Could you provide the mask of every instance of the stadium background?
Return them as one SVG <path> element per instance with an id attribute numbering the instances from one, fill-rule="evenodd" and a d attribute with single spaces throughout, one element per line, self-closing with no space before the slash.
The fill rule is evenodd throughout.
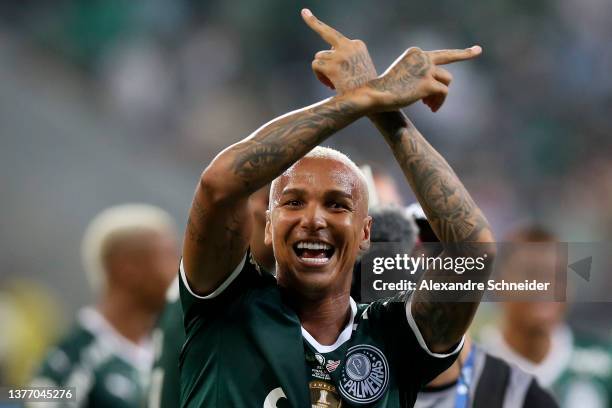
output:
<path id="1" fill-rule="evenodd" d="M 313 54 L 326 45 L 300 21 L 299 8 L 306 6 L 350 37 L 365 40 L 380 72 L 404 49 L 415 44 L 425 49 L 464 47 L 478 42 L 485 50 L 480 60 L 450 67 L 456 79 L 443 110 L 433 115 L 421 103 L 406 110 L 426 137 L 445 155 L 489 218 L 498 236 L 524 221 L 534 220 L 554 229 L 564 241 L 609 241 L 612 237 L 612 119 L 612 45 L 612 7 L 608 0 L 510 0 L 458 2 L 356 1 L 347 2 L 221 1 L 154 0 L 143 3 L 121 0 L 60 0 L 52 2 L 6 1 L 0 4 L 0 208 L 0 365 L 6 366 L 4 383 L 22 382 L 41 349 L 70 321 L 76 309 L 89 301 L 91 295 L 80 264 L 79 247 L 84 228 L 91 217 L 107 206 L 128 201 L 149 202 L 170 210 L 182 229 L 198 175 L 215 154 L 275 116 L 331 95 L 314 77 L 309 67 Z M 382 139 L 364 119 L 329 140 L 329 144 L 348 153 L 355 160 L 384 166 L 401 181 L 400 173 Z M 574 307 L 572 323 L 610 335 L 609 306 L 584 304 Z M 408 188 L 400 183 L 406 203 L 413 201 Z"/>

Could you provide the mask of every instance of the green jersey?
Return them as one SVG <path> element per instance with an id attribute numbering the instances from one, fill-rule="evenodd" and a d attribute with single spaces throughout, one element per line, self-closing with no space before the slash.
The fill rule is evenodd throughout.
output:
<path id="1" fill-rule="evenodd" d="M 609 344 L 580 336 L 575 336 L 570 360 L 568 366 L 554 383 L 552 388 L 563 407 L 569 407 L 582 406 L 592 408 L 607 408 L 612 406 L 612 350 Z"/>
<path id="2" fill-rule="evenodd" d="M 131 408 L 143 406 L 147 381 L 153 358 L 152 345 L 137 346 L 121 336 L 112 328 L 100 313 L 93 309 L 87 308 L 80 312 L 76 323 L 65 338 L 48 353 L 39 372 L 32 382 L 32 386 L 76 387 L 76 402 L 65 403 L 70 407 L 98 407 Z"/>
<path id="3" fill-rule="evenodd" d="M 561 407 L 573 408 L 578 406 L 591 408 L 612 407 L 612 351 L 610 345 L 602 342 L 576 335 L 566 324 L 561 324 L 552 333 L 549 351 L 542 361 L 537 365 L 517 352 L 508 344 L 499 330 L 493 329 L 485 330 L 483 338 L 487 345 L 490 352 L 497 355 L 506 360 L 514 363 L 529 373 L 534 374 L 542 386 L 552 391 Z"/>
<path id="4" fill-rule="evenodd" d="M 181 264 L 181 295 L 187 339 L 180 358 L 181 380 L 181 401 L 183 407 L 246 407 L 283 408 L 368 406 L 381 408 L 412 407 L 419 389 L 451 365 L 460 349 L 461 344 L 450 354 L 436 354 L 429 351 L 410 313 L 410 305 L 400 298 L 360 305 L 351 300 L 351 319 L 334 345 L 321 345 L 302 327 L 296 313 L 288 306 L 273 276 L 258 267 L 250 257 L 245 257 L 241 263 L 218 289 L 208 296 L 198 296 L 190 290 Z"/>
<path id="5" fill-rule="evenodd" d="M 178 362 L 181 348 L 185 340 L 185 333 L 182 318 L 182 309 L 179 297 L 179 284 L 177 278 L 170 287 L 167 294 L 167 303 L 161 315 L 153 335 L 155 347 L 155 361 L 151 379 L 151 386 L 149 392 L 149 408 L 170 407 L 177 407 L 180 402 L 180 378 Z"/>

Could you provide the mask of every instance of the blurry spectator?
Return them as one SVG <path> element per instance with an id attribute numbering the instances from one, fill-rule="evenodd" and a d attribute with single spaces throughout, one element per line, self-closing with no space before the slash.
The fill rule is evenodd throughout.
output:
<path id="1" fill-rule="evenodd" d="M 403 206 L 403 199 L 396 182 L 392 175 L 382 167 L 373 167 L 372 172 L 374 183 L 379 199 L 379 205 L 392 205 Z"/>
<path id="2" fill-rule="evenodd" d="M 541 388 L 535 378 L 519 368 L 491 355 L 472 342 L 468 335 L 460 355 L 452 366 L 429 383 L 419 394 L 414 408 L 477 408 L 506 407 L 519 408 L 524 407 L 553 408 L 558 406 L 550 394 Z"/>
<path id="3" fill-rule="evenodd" d="M 372 218 L 372 225 L 370 234 L 370 241 L 374 244 L 369 251 L 377 251 L 375 243 L 380 243 L 397 244 L 392 246 L 388 246 L 380 249 L 386 252 L 391 252 L 402 251 L 409 254 L 411 253 L 417 239 L 418 229 L 412 219 L 406 213 L 404 208 L 395 206 L 382 206 L 370 208 L 369 214 Z M 362 258 L 367 254 L 363 253 L 353 267 L 353 280 L 351 288 L 351 297 L 358 303 L 362 301 Z M 368 271 L 364 271 L 363 274 L 368 273 Z M 393 256 L 394 254 L 386 254 Z"/>
<path id="4" fill-rule="evenodd" d="M 500 328 L 486 328 L 483 333 L 483 341 L 489 352 L 515 364 L 536 377 L 541 385 L 552 390 L 563 407 L 573 407 L 580 406 L 595 408 L 612 406 L 612 351 L 609 346 L 599 343 L 593 339 L 585 338 L 573 332 L 565 321 L 566 304 L 561 302 L 537 302 L 507 302 L 502 305 L 502 319 Z M 551 255 L 547 249 L 540 248 L 539 252 L 534 254 L 534 248 L 525 243 L 553 243 L 558 240 L 552 233 L 538 226 L 527 226 L 511 234 L 506 241 L 524 245 L 514 247 L 507 257 L 503 258 L 499 266 L 502 273 L 539 275 L 555 270 L 555 257 Z M 550 281 L 555 276 L 548 276 Z"/>
<path id="5" fill-rule="evenodd" d="M 361 168 L 365 176 L 368 183 L 368 187 L 370 194 L 369 202 L 371 207 L 380 206 L 380 207 L 391 206 L 403 206 L 403 199 L 396 182 L 392 175 L 383 167 L 371 165 L 362 165 Z"/>
<path id="6" fill-rule="evenodd" d="M 178 268 L 177 259 L 178 250 L 173 221 L 167 213 L 156 207 L 140 204 L 128 204 L 107 209 L 98 215 L 90 224 L 83 239 L 82 250 L 85 267 L 98 296 L 95 305 L 82 309 L 72 330 L 48 354 L 39 373 L 31 383 L 36 386 L 76 387 L 77 406 L 92 407 L 141 407 L 144 401 L 144 395 L 153 361 L 153 350 L 150 334 L 159 313 L 164 305 L 165 293 Z"/>
<path id="7" fill-rule="evenodd" d="M 180 403 L 180 380 L 179 361 L 180 351 L 185 341 L 185 333 L 181 303 L 179 297 L 179 285 L 178 276 L 167 291 L 167 303 L 154 332 L 155 354 L 155 361 L 152 376 L 148 402 L 148 408 L 175 407 Z M 269 203 L 270 184 L 250 195 L 249 206 L 253 221 L 253 232 L 251 237 L 250 248 L 252 256 L 252 261 L 269 271 L 274 271 L 275 267 L 274 255 L 271 247 L 264 244 L 264 237 L 266 221 L 266 213 Z"/>

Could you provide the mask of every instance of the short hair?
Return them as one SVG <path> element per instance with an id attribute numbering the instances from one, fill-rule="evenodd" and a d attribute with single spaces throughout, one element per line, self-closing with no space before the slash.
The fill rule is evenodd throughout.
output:
<path id="1" fill-rule="evenodd" d="M 373 243 L 392 243 L 399 244 L 399 246 L 393 246 L 393 251 L 397 253 L 398 249 L 407 253 L 411 253 L 415 246 L 418 234 L 418 228 L 412 216 L 408 214 L 403 207 L 395 206 L 376 206 L 370 209 L 370 215 L 372 218 L 372 224 L 370 234 L 370 241 Z M 367 255 L 374 248 L 371 248 L 359 256 L 353 268 L 353 278 L 351 286 L 351 297 L 360 303 L 361 299 L 361 268 L 363 257 Z M 388 253 L 391 249 L 390 247 L 380 248 L 376 252 L 383 250 L 390 256 L 394 256 Z"/>
<path id="2" fill-rule="evenodd" d="M 298 164 L 301 160 L 310 158 L 319 159 L 328 159 L 340 162 L 354 171 L 361 181 L 364 191 L 364 198 L 368 201 L 368 187 L 365 176 L 363 172 L 356 163 L 345 154 L 333 148 L 321 146 L 317 146 L 291 166 L 280 175 L 272 181 L 270 190 L 269 205 L 269 209 L 271 209 L 273 204 L 273 198 L 272 196 L 275 190 L 276 185 L 283 176 L 290 172 L 293 167 Z"/>
<path id="3" fill-rule="evenodd" d="M 552 231 L 541 225 L 535 224 L 526 224 L 513 230 L 505 236 L 504 242 L 514 244 L 506 246 L 504 251 L 499 254 L 497 262 L 497 265 L 501 267 L 505 266 L 508 262 L 517 252 L 520 248 L 524 248 L 525 246 L 515 244 L 536 243 L 554 243 L 558 241 L 558 237 Z"/>
<path id="4" fill-rule="evenodd" d="M 413 219 L 406 212 L 404 208 L 396 206 L 382 206 L 380 207 L 375 207 L 370 210 L 370 215 L 372 218 L 372 224 L 370 236 L 371 242 L 386 242 L 401 243 L 406 252 L 410 252 L 414 248 L 418 234 L 418 228 Z"/>
<path id="5" fill-rule="evenodd" d="M 175 225 L 171 216 L 165 211 L 157 207 L 147 204 L 130 203 L 107 208 L 92 219 L 87 228 L 82 239 L 81 252 L 83 265 L 92 290 L 97 293 L 103 290 L 106 284 L 106 271 L 105 258 L 112 242 L 120 236 L 124 237 L 130 234 L 146 231 L 165 233 L 175 233 Z"/>

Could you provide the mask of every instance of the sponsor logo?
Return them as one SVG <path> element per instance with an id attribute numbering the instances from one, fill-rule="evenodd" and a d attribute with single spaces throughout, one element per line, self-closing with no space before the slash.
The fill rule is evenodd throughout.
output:
<path id="1" fill-rule="evenodd" d="M 376 347 L 369 345 L 357 345 L 350 348 L 347 353 L 346 363 L 341 374 L 339 388 L 342 395 L 345 399 L 355 404 L 369 404 L 379 399 L 385 393 L 389 380 L 389 370 L 388 363 L 383 353 Z"/>

